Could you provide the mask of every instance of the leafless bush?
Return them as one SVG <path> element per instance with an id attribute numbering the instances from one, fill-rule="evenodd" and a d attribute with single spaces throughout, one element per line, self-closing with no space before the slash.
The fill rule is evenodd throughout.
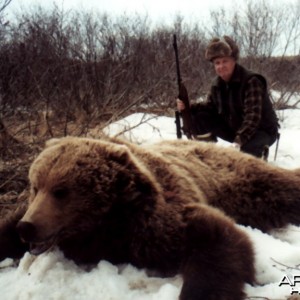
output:
<path id="1" fill-rule="evenodd" d="M 0 42 L 0 117 L 13 119 L 24 125 L 21 134 L 45 138 L 70 134 L 85 135 L 96 124 L 104 125 L 133 112 L 149 110 L 158 113 L 167 113 L 170 107 L 175 107 L 176 88 L 176 74 L 174 54 L 172 43 L 173 34 L 177 33 L 182 77 L 192 99 L 205 95 L 209 87 L 213 74 L 210 64 L 204 60 L 205 45 L 212 36 L 228 34 L 233 36 L 241 47 L 241 62 L 250 68 L 266 75 L 271 88 L 280 92 L 276 105 L 279 109 L 296 105 L 290 101 L 299 91 L 299 73 L 300 63 L 297 55 L 299 51 L 297 42 L 300 32 L 300 12 L 297 4 L 289 4 L 282 8 L 271 6 L 266 0 L 247 1 L 243 9 L 224 10 L 220 9 L 211 12 L 210 27 L 198 24 L 187 24 L 182 16 L 178 15 L 172 25 L 152 27 L 148 17 L 136 15 L 115 17 L 94 12 L 64 11 L 55 6 L 50 10 L 46 11 L 40 7 L 30 12 L 23 12 L 14 22 L 10 22 L 1 33 L 3 37 Z M 10 3 L 3 0 L 3 4 Z"/>
<path id="2" fill-rule="evenodd" d="M 4 11 L 12 0 L 0 0 L 0 196 L 0 202 L 5 200 L 5 209 L 0 207 L 0 213 L 9 209 L 11 202 L 17 203 L 21 198 L 17 196 L 27 185 L 27 172 L 29 164 L 48 138 L 69 135 L 87 135 L 104 127 L 113 122 L 134 112 L 154 113 L 167 115 L 173 112 L 177 95 L 175 58 L 172 43 L 173 33 L 177 35 L 182 77 L 192 99 L 205 96 L 209 88 L 214 72 L 210 64 L 204 58 L 205 48 L 209 39 L 214 36 L 231 35 L 241 47 L 241 62 L 246 66 L 265 75 L 268 80 L 270 88 L 276 92 L 275 104 L 278 109 L 297 106 L 300 101 L 299 78 L 300 64 L 299 55 L 300 11 L 299 4 L 287 4 L 281 7 L 272 5 L 266 0 L 246 1 L 243 7 L 235 7 L 230 10 L 219 9 L 212 11 L 209 22 L 193 24 L 186 23 L 183 17 L 179 15 L 175 18 L 172 25 L 153 26 L 148 16 L 130 15 L 115 17 L 95 12 L 64 11 L 55 6 L 49 11 L 39 7 L 16 16 L 14 20 L 7 20 Z"/>

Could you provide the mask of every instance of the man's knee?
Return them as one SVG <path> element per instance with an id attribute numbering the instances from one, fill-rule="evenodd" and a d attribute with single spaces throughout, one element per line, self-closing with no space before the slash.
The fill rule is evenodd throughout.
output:
<path id="1" fill-rule="evenodd" d="M 259 158 L 263 158 L 267 161 L 269 151 L 269 147 L 272 143 L 272 139 L 271 138 L 268 134 L 264 132 L 258 131 L 248 142 L 241 147 L 241 151 L 250 154 Z"/>
<path id="2" fill-rule="evenodd" d="M 250 146 L 244 147 L 242 145 L 241 150 L 241 151 L 252 155 L 256 157 L 261 158 L 263 155 L 264 147 L 266 146 L 258 146 L 248 147 Z"/>

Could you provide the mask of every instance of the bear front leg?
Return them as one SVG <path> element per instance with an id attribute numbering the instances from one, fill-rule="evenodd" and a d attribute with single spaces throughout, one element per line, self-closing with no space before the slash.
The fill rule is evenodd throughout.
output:
<path id="1" fill-rule="evenodd" d="M 186 237 L 187 256 L 184 262 L 182 272 L 184 282 L 180 296 L 180 300 L 241 300 L 245 298 L 244 287 L 244 283 L 253 283 L 255 275 L 254 266 L 254 257 L 252 245 L 246 234 L 239 230 L 232 220 L 219 211 L 211 207 L 203 205 L 189 207 L 187 215 L 188 223 Z"/>
<path id="2" fill-rule="evenodd" d="M 16 230 L 16 226 L 19 221 L 23 216 L 26 210 L 26 206 L 24 205 L 11 214 L 0 222 L 0 262 L 6 258 L 21 258 L 25 252 L 29 250 L 29 245 L 22 242 Z"/>

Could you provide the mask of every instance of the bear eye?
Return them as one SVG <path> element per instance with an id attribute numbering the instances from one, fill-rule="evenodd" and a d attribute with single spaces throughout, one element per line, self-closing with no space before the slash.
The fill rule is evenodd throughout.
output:
<path id="1" fill-rule="evenodd" d="M 64 187 L 60 188 L 57 188 L 52 191 L 53 196 L 58 199 L 62 199 L 66 197 L 69 193 L 69 189 Z"/>

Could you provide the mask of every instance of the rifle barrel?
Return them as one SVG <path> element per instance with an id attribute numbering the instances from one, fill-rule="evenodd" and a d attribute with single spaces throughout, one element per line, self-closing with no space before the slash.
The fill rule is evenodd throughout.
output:
<path id="1" fill-rule="evenodd" d="M 178 53 L 177 40 L 176 34 L 174 34 L 173 37 L 173 45 L 175 53 L 176 65 L 177 76 L 178 86 L 179 87 L 182 82 L 180 70 L 179 57 Z"/>

